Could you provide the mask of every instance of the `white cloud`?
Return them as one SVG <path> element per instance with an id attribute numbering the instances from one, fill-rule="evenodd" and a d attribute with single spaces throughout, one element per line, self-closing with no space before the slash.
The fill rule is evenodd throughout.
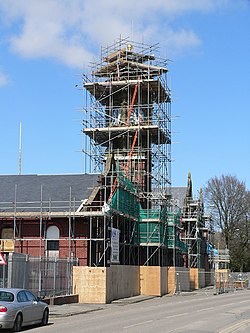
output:
<path id="1" fill-rule="evenodd" d="M 167 46 L 168 44 L 172 45 L 172 49 L 176 52 L 180 52 L 181 50 L 190 48 L 195 47 L 201 45 L 202 41 L 199 38 L 193 31 L 185 30 L 181 30 L 179 31 L 170 31 L 166 34 Z"/>
<path id="2" fill-rule="evenodd" d="M 24 0 L 21 2 L 10 0 L 7 6 L 2 7 L 7 15 L 14 23 L 21 20 L 20 28 L 17 33 L 12 33 L 10 40 L 11 49 L 24 57 L 36 58 L 37 57 L 50 57 L 58 59 L 62 62 L 70 66 L 81 66 L 84 59 L 90 60 L 91 54 L 85 46 L 83 36 L 79 30 L 80 8 L 75 6 L 76 2 L 73 1 L 68 7 L 66 1 L 51 1 L 43 0 L 43 2 L 29 1 Z"/>
<path id="3" fill-rule="evenodd" d="M 35 0 L 24 0 L 20 1 L 14 0 L 0 0 L 0 11 L 7 22 L 12 22 L 13 26 L 10 32 L 11 36 L 9 40 L 12 50 L 22 56 L 34 58 L 39 57 L 51 57 L 59 60 L 69 66 L 81 67 L 83 63 L 88 63 L 92 58 L 92 54 L 96 53 L 96 48 L 111 43 L 121 35 L 125 37 L 130 36 L 139 42 L 142 38 L 149 43 L 154 42 L 160 42 L 169 43 L 168 47 L 174 51 L 182 52 L 191 47 L 197 47 L 201 42 L 195 31 L 181 29 L 177 31 L 172 28 L 171 24 L 176 17 L 191 11 L 211 11 L 223 4 L 228 0 L 190 0 L 186 1 L 180 0 L 144 0 L 143 2 L 131 0 L 124 1 L 112 0 L 44 0 L 39 2 Z"/>
<path id="4" fill-rule="evenodd" d="M 7 85 L 9 82 L 9 80 L 6 74 L 2 72 L 0 72 L 0 87 Z"/>

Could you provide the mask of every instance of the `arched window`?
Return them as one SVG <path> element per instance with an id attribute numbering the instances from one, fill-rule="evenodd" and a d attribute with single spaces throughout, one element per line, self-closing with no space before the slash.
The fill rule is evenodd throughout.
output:
<path id="1" fill-rule="evenodd" d="M 59 239 L 60 235 L 59 228 L 56 226 L 52 226 L 48 227 L 46 236 L 47 250 L 47 256 L 56 256 L 56 258 L 59 254 Z"/>
<path id="2" fill-rule="evenodd" d="M 49 240 L 47 239 L 52 240 L 59 240 L 60 235 L 59 228 L 56 226 L 49 226 L 47 230 L 47 235 L 46 239 Z"/>

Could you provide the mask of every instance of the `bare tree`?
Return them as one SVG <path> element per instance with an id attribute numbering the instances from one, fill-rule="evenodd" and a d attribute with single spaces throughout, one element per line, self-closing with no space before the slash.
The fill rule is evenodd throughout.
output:
<path id="1" fill-rule="evenodd" d="M 238 225 L 238 229 L 237 227 L 235 234 L 230 238 L 230 246 L 231 250 L 230 251 L 231 267 L 233 270 L 240 271 L 249 271 L 250 256 L 249 247 L 249 243 L 250 229 L 249 222 L 247 214 L 244 221 L 243 218 Z"/>
<path id="2" fill-rule="evenodd" d="M 235 235 L 239 229 L 242 221 L 245 221 L 248 211 L 248 204 L 249 194 L 246 188 L 245 183 L 238 180 L 235 176 L 227 175 L 222 175 L 220 178 L 216 177 L 212 178 L 209 180 L 205 189 L 205 195 L 208 203 L 213 209 L 214 216 L 215 222 L 221 231 L 224 237 L 227 248 L 230 249 L 230 240 L 235 239 Z"/>

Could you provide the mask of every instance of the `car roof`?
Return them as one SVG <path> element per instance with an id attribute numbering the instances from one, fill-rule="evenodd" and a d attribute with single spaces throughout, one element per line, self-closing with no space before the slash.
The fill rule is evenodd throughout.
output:
<path id="1" fill-rule="evenodd" d="M 10 292 L 14 294 L 16 294 L 20 291 L 25 290 L 27 289 L 15 288 L 0 288 L 0 293 L 1 291 Z"/>

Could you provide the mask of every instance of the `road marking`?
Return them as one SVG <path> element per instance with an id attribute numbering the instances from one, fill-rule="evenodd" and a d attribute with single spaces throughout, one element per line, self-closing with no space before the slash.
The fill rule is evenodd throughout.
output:
<path id="1" fill-rule="evenodd" d="M 232 333 L 237 331 L 242 328 L 242 327 L 246 325 L 248 326 L 249 322 L 250 324 L 250 319 L 242 321 L 241 321 L 224 329 L 220 331 L 217 332 L 220 333 Z"/>
<path id="2" fill-rule="evenodd" d="M 222 307 L 231 306 L 231 305 L 235 305 L 235 302 L 231 303 L 228 303 L 223 305 L 219 305 Z"/>
<path id="3" fill-rule="evenodd" d="M 181 314 L 177 314 L 164 317 L 166 319 L 177 317 L 189 314 L 187 313 L 179 313 Z"/>
<path id="4" fill-rule="evenodd" d="M 208 307 L 210 308 L 206 308 L 198 310 L 197 311 L 197 312 L 201 312 L 210 310 L 214 310 L 216 308 L 212 307 Z"/>
<path id="5" fill-rule="evenodd" d="M 124 327 L 122 328 L 125 329 L 130 328 L 141 325 L 147 324 L 153 322 L 153 320 L 149 320 L 149 321 L 142 322 L 131 325 Z"/>

